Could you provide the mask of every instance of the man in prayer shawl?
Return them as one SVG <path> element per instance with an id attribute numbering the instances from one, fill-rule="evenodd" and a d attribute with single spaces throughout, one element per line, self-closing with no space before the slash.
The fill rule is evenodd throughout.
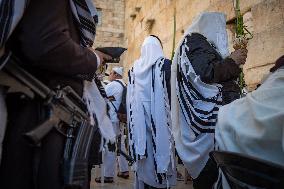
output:
<path id="1" fill-rule="evenodd" d="M 160 41 L 157 36 L 148 36 L 144 41 L 141 48 L 141 55 L 139 59 L 135 61 L 134 65 L 129 72 L 129 79 L 127 93 L 127 105 L 129 140 L 129 145 L 130 155 L 136 160 L 134 167 L 136 172 L 135 189 L 164 188 L 176 185 L 176 167 L 174 157 L 174 145 L 171 133 L 171 124 L 169 99 L 170 83 L 170 61 L 165 58 Z"/>
<path id="2" fill-rule="evenodd" d="M 240 153 L 252 156 L 278 164 L 284 166 L 284 97 L 284 56 L 281 56 L 276 62 L 275 66 L 270 70 L 271 72 L 261 85 L 254 91 L 246 95 L 246 97 L 237 100 L 227 105 L 220 108 L 218 116 L 218 121 L 216 125 L 216 132 L 215 137 L 218 148 L 221 150 Z M 222 185 L 224 189 L 230 188 L 226 181 L 225 177 L 222 177 Z"/>
<path id="3" fill-rule="evenodd" d="M 213 150 L 214 144 L 214 134 L 217 115 L 219 107 L 223 104 L 229 103 L 235 99 L 239 98 L 240 90 L 235 80 L 240 75 L 240 65 L 245 63 L 247 50 L 238 50 L 234 52 L 229 56 L 226 28 L 226 19 L 224 14 L 220 13 L 202 13 L 195 19 L 190 27 L 189 27 L 176 50 L 172 67 L 172 82 L 171 84 L 173 132 L 177 151 L 193 179 L 193 185 L 195 189 L 206 189 L 212 188 L 213 183 L 216 181 L 218 174 L 216 165 L 209 158 L 209 152 Z"/>
<path id="4" fill-rule="evenodd" d="M 79 95 L 83 96 L 83 82 L 84 78 L 92 79 L 98 66 L 112 57 L 97 51 L 91 49 L 95 35 L 96 23 L 96 10 L 91 0 L 44 0 L 40 1 L 32 0 L 28 1 L 22 0 L 1 0 L 0 6 L 1 14 L 0 22 L 1 24 L 0 69 L 4 63 L 9 64 L 9 57 L 11 57 L 11 53 L 5 54 L 8 51 L 12 52 L 23 62 L 22 66 L 31 73 L 51 88 L 54 89 L 59 85 L 63 87 L 67 85 L 71 86 Z M 30 146 L 26 140 L 22 137 L 22 134 L 33 129 L 48 117 L 48 113 L 41 99 L 37 98 L 32 99 L 22 93 L 8 93 L 6 99 L 8 114 L 8 122 L 3 145 L 3 154 L 0 169 L 0 189 L 31 189 L 36 188 L 45 189 L 59 189 L 63 188 L 62 165 L 63 152 L 66 138 L 54 129 L 43 140 L 40 147 Z M 100 146 L 94 146 L 94 151 L 98 152 Z M 99 132 L 97 130 L 95 138 L 99 136 Z M 4 56 L 2 53 L 5 45 L 5 50 Z M 1 127 L 0 132 L 4 131 Z M 4 136 L 2 132 L 0 136 Z"/>
<path id="5" fill-rule="evenodd" d="M 120 124 L 117 113 L 119 109 L 122 99 L 123 91 L 126 85 L 122 78 L 123 78 L 123 67 L 114 67 L 109 75 L 109 83 L 105 87 L 106 94 L 109 99 L 109 110 L 108 112 L 115 132 L 116 136 L 119 136 L 123 138 L 123 132 L 121 131 Z M 115 149 L 112 150 L 107 147 L 110 145 L 106 145 L 106 149 L 103 157 L 104 157 L 103 161 L 104 167 L 104 183 L 112 183 L 115 175 L 116 163 L 116 154 Z M 128 163 L 126 159 L 120 155 L 117 157 L 119 170 L 118 176 L 124 178 L 128 178 L 129 176 Z M 124 141 L 122 138 L 121 143 L 121 149 L 125 152 L 126 150 Z M 100 177 L 94 180 L 99 183 L 102 181 Z"/>

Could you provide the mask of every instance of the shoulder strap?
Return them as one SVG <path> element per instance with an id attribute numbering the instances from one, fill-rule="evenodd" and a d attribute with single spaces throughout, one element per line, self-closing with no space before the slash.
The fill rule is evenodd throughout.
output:
<path id="1" fill-rule="evenodd" d="M 115 106 L 112 101 L 109 101 L 112 105 L 114 107 L 116 114 L 118 112 L 117 108 Z"/>
<path id="2" fill-rule="evenodd" d="M 118 80 L 113 80 L 117 82 L 124 88 L 126 87 L 122 82 Z"/>

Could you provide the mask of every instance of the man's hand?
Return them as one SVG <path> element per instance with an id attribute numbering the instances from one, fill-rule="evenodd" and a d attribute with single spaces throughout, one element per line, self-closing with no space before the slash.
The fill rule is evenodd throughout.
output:
<path id="1" fill-rule="evenodd" d="M 112 57 L 104 53 L 97 50 L 94 50 L 94 51 L 97 55 L 98 56 L 99 56 L 102 66 L 103 65 L 107 62 L 113 59 L 112 58 Z"/>
<path id="2" fill-rule="evenodd" d="M 112 57 L 104 53 L 94 49 L 90 47 L 89 49 L 95 53 L 97 53 L 95 54 L 99 57 L 100 61 L 100 65 L 105 65 L 105 63 L 113 59 L 112 58 Z"/>
<path id="3" fill-rule="evenodd" d="M 248 53 L 247 49 L 237 49 L 239 50 L 235 50 L 234 53 L 233 51 L 229 57 L 230 58 L 234 60 L 234 61 L 237 65 L 241 65 L 245 64 L 247 56 L 247 52 Z"/>

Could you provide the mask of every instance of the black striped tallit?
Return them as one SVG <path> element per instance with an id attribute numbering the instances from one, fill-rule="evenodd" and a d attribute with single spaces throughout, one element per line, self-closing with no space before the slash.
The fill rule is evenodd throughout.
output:
<path id="1" fill-rule="evenodd" d="M 196 87 L 194 83 L 188 74 L 188 67 L 191 66 L 189 59 L 186 63 L 182 61 L 180 55 L 177 67 L 177 92 L 178 100 L 182 114 L 184 117 L 187 124 L 193 132 L 196 137 L 202 133 L 215 133 L 215 127 L 217 120 L 218 110 L 222 103 L 222 98 L 221 87 L 217 89 L 219 89 L 219 93 L 215 96 L 211 98 L 206 98 Z M 213 109 L 209 111 L 203 109 L 197 105 L 196 106 L 196 101 L 202 101 L 206 103 L 210 103 L 215 104 Z M 186 42 L 185 40 L 180 48 L 180 54 L 185 55 L 182 51 L 186 51 L 189 47 L 186 47 Z"/>
<path id="2" fill-rule="evenodd" d="M 72 12 L 80 32 L 80 41 L 82 46 L 85 47 L 92 47 L 95 39 L 96 31 L 96 25 L 98 21 L 98 17 L 97 13 L 94 15 L 92 15 L 90 9 L 87 4 L 85 0 L 70 0 L 70 1 Z M 90 78 L 90 75 L 80 74 L 76 76 L 80 78 L 85 78 L 90 81 L 94 79 L 94 81 L 96 84 L 99 90 L 101 95 L 105 98 L 107 98 L 105 90 L 97 76 L 93 77 Z"/>
<path id="3" fill-rule="evenodd" d="M 92 15 L 90 9 L 87 4 L 85 0 L 70 0 L 70 3 L 72 8 L 72 12 L 74 16 L 76 22 L 79 28 L 80 33 L 81 45 L 84 47 L 92 47 L 93 43 L 95 39 L 96 31 L 96 25 L 98 20 L 97 18 L 97 14 L 93 16 Z"/>

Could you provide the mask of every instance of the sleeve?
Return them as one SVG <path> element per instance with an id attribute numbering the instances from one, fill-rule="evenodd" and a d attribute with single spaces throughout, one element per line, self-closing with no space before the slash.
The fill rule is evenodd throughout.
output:
<path id="1" fill-rule="evenodd" d="M 221 57 L 211 44 L 207 41 L 205 37 L 199 34 L 192 34 L 187 41 L 189 47 L 186 52 L 187 56 L 189 59 L 197 75 L 199 75 L 202 81 L 206 83 L 211 83 L 213 82 L 218 83 L 230 80 L 237 78 L 240 72 L 240 68 L 235 64 L 233 60 L 229 58 L 223 59 Z"/>
<path id="2" fill-rule="evenodd" d="M 89 74 L 94 75 L 97 68 L 97 55 L 93 52 L 87 48 L 81 46 L 67 36 L 63 36 L 64 40 L 60 43 L 53 49 L 41 56 L 38 61 L 39 65 L 38 66 L 43 69 L 48 70 L 53 72 L 71 76 L 79 74 Z"/>
<path id="3" fill-rule="evenodd" d="M 24 55 L 26 60 L 29 61 L 29 65 L 45 71 L 50 71 L 57 74 L 67 76 L 75 76 L 79 74 L 90 75 L 95 73 L 97 66 L 97 56 L 93 51 L 80 45 L 80 33 L 74 20 L 70 6 L 69 1 L 43 0 L 45 1 L 34 1 L 29 4 L 29 10 L 26 11 L 20 23 L 14 36 L 15 40 L 20 42 L 13 44 L 14 48 L 20 49 L 20 53 Z"/>

